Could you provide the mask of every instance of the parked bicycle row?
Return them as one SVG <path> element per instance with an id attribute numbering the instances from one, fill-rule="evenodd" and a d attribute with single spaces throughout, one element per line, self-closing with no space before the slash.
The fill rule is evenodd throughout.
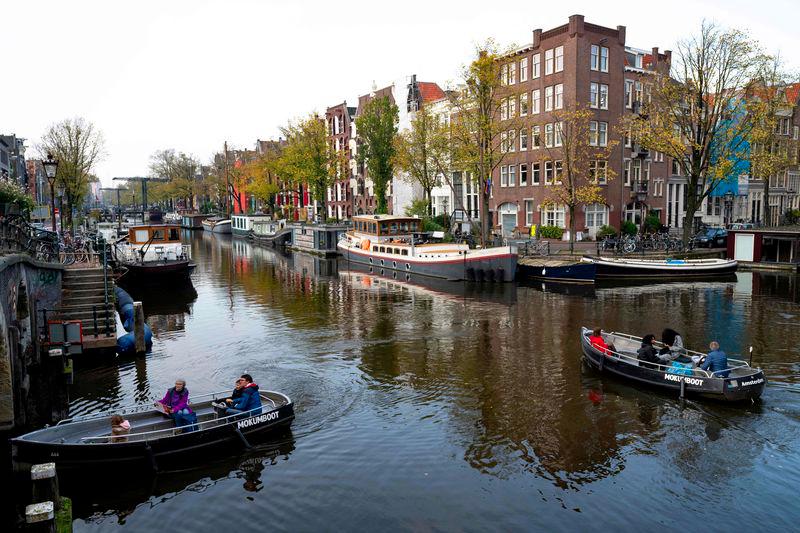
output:
<path id="1" fill-rule="evenodd" d="M 76 263 L 87 263 L 103 251 L 103 244 L 96 234 L 77 233 L 73 235 L 69 233 L 58 234 L 51 231 L 35 227 L 28 222 L 24 217 L 16 215 L 8 215 L 0 219 L 0 249 L 12 251 L 26 253 L 43 262 L 57 262 L 67 266 Z"/>

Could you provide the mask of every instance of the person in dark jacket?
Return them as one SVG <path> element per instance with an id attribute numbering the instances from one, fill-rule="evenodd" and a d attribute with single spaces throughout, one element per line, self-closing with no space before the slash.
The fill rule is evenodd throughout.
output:
<path id="1" fill-rule="evenodd" d="M 237 384 L 242 383 L 241 394 L 230 402 L 230 407 L 225 408 L 224 416 L 228 416 L 238 414 L 245 413 L 249 416 L 260 414 L 261 402 L 258 385 L 253 382 L 253 378 L 248 374 L 243 374 L 237 382 Z"/>
<path id="2" fill-rule="evenodd" d="M 643 339 L 641 346 L 637 352 L 641 367 L 656 369 L 657 368 L 656 364 L 660 363 L 660 360 L 653 344 L 655 340 L 655 336 L 652 334 L 646 334 Z"/>
<path id="3" fill-rule="evenodd" d="M 710 350 L 706 357 L 704 362 L 699 365 L 702 370 L 710 371 L 716 377 L 727 378 L 731 372 L 728 369 L 727 357 L 724 351 L 720 350 L 720 344 L 716 341 L 712 341 L 709 346 Z"/>

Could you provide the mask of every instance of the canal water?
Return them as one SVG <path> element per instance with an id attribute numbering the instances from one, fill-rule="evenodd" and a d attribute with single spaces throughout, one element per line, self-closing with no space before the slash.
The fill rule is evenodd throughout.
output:
<path id="1" fill-rule="evenodd" d="M 800 476 L 800 279 L 788 275 L 739 273 L 734 281 L 591 288 L 435 283 L 349 270 L 347 264 L 298 254 L 287 256 L 233 238 L 199 233 L 186 235 L 198 266 L 191 286 L 140 292 L 155 339 L 151 355 L 80 367 L 71 390 L 71 414 L 85 414 L 160 398 L 177 377 L 185 379 L 192 395 L 232 388 L 235 377 L 248 371 L 262 388 L 284 391 L 295 400 L 296 420 L 288 434 L 246 453 L 234 447 L 229 456 L 196 464 L 198 468 L 140 481 L 109 472 L 103 483 L 66 483 L 64 491 L 74 499 L 75 531 L 221 531 L 231 527 L 273 531 L 444 530 L 579 531 L 795 529 L 800 515 L 796 497 Z M 716 338 L 730 355 L 754 349 L 753 361 L 765 369 L 770 380 L 761 403 L 735 407 L 690 401 L 633 387 L 599 375 L 582 365 L 578 331 L 583 325 L 643 335 L 669 326 L 681 332 L 687 345 L 700 348 Z"/>

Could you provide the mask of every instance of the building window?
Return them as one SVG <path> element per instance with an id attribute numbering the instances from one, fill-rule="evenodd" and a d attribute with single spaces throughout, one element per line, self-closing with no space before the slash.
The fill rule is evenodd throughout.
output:
<path id="1" fill-rule="evenodd" d="M 555 72 L 559 72 L 563 71 L 563 66 L 564 50 L 563 46 L 559 46 L 555 48 Z"/>
<path id="2" fill-rule="evenodd" d="M 535 79 L 540 77 L 541 73 L 541 55 L 538 53 L 532 56 L 531 71 L 531 79 Z"/>
<path id="3" fill-rule="evenodd" d="M 525 225 L 529 227 L 533 225 L 534 201 L 532 200 L 524 200 L 525 210 Z"/>
<path id="4" fill-rule="evenodd" d="M 553 73 L 554 65 L 554 61 L 553 50 L 551 49 L 545 51 L 545 75 L 549 75 Z"/>
<path id="5" fill-rule="evenodd" d="M 520 186 L 527 186 L 528 174 L 528 165 L 526 164 L 520 164 L 519 166 L 520 182 Z"/>
<path id="6" fill-rule="evenodd" d="M 599 108 L 599 84 L 591 82 L 590 85 L 590 108 Z"/>
<path id="7" fill-rule="evenodd" d="M 553 185 L 553 161 L 545 161 L 544 166 L 544 185 Z"/>
<path id="8" fill-rule="evenodd" d="M 643 87 L 642 83 L 637 81 L 635 84 L 635 102 L 639 102 L 640 107 L 643 102 Z"/>
<path id="9" fill-rule="evenodd" d="M 625 80 L 625 107 L 629 109 L 633 107 L 633 97 L 634 81 L 630 80 Z"/>
<path id="10" fill-rule="evenodd" d="M 540 185 L 540 165 L 539 161 L 531 164 L 531 181 L 532 185 Z"/>
<path id="11" fill-rule="evenodd" d="M 554 92 L 554 109 L 563 109 L 563 84 L 556 84 Z"/>
<path id="12" fill-rule="evenodd" d="M 509 152 L 516 152 L 516 130 L 509 130 L 507 134 L 507 148 Z"/>
<path id="13" fill-rule="evenodd" d="M 641 181 L 641 176 L 642 162 L 639 158 L 631 161 L 631 180 L 635 182 Z"/>
<path id="14" fill-rule="evenodd" d="M 500 137 L 500 147 L 501 153 L 507 153 L 508 151 L 508 145 L 507 132 L 501 132 Z"/>
<path id="15" fill-rule="evenodd" d="M 553 123 L 549 123 L 545 125 L 545 146 L 549 148 L 554 146 Z"/>
<path id="16" fill-rule="evenodd" d="M 532 127 L 532 133 L 531 148 L 536 149 L 540 148 L 541 144 L 541 127 L 537 125 Z"/>
<path id="17" fill-rule="evenodd" d="M 563 171 L 563 162 L 560 160 L 556 160 L 554 165 L 555 179 L 555 180 L 557 184 L 561 184 L 562 183 Z"/>
<path id="18" fill-rule="evenodd" d="M 565 209 L 563 206 L 551 205 L 547 205 L 542 208 L 542 221 L 543 225 L 565 228 Z"/>
<path id="19" fill-rule="evenodd" d="M 528 133 L 527 128 L 522 128 L 519 132 L 519 147 L 520 151 L 526 151 L 528 148 Z"/>
<path id="20" fill-rule="evenodd" d="M 512 85 L 516 83 L 516 62 L 512 62 L 509 64 L 508 79 L 508 85 Z"/>
<path id="21" fill-rule="evenodd" d="M 591 55 L 590 66 L 591 70 L 603 72 L 608 72 L 608 48 L 597 45 L 591 45 Z"/>
<path id="22" fill-rule="evenodd" d="M 585 216 L 586 220 L 586 227 L 595 231 L 608 223 L 608 219 L 607 215 L 608 209 L 604 204 L 594 203 L 586 206 Z"/>
<path id="23" fill-rule="evenodd" d="M 553 86 L 549 86 L 545 88 L 545 111 L 553 111 Z"/>
<path id="24" fill-rule="evenodd" d="M 520 116 L 526 116 L 528 113 L 528 93 L 526 92 L 519 95 L 520 102 Z"/>
<path id="25" fill-rule="evenodd" d="M 590 121 L 589 128 L 589 144 L 592 146 L 607 146 L 608 123 L 606 122 Z"/>
<path id="26" fill-rule="evenodd" d="M 511 119 L 515 118 L 516 114 L 516 98 L 514 97 L 509 97 L 508 100 L 508 118 Z"/>
<path id="27" fill-rule="evenodd" d="M 500 116 L 501 120 L 507 120 L 508 118 L 508 98 L 505 98 L 501 100 L 500 107 Z"/>
<path id="28" fill-rule="evenodd" d="M 607 183 L 607 161 L 603 160 L 591 160 L 590 163 L 589 173 L 591 182 L 596 184 L 603 185 Z"/>
<path id="29" fill-rule="evenodd" d="M 608 85 L 604 84 L 600 84 L 600 89 L 599 108 L 606 110 L 608 109 L 608 103 L 609 89 Z"/>
<path id="30" fill-rule="evenodd" d="M 531 114 L 536 114 L 540 113 L 541 93 L 540 89 L 534 89 L 531 94 Z"/>
<path id="31" fill-rule="evenodd" d="M 501 85 L 508 85 L 508 77 L 509 65 L 504 63 L 501 67 Z"/>
<path id="32" fill-rule="evenodd" d="M 623 170 L 624 186 L 631 186 L 631 159 L 625 159 L 623 165 Z"/>
<path id="33" fill-rule="evenodd" d="M 508 183 L 508 170 L 507 172 L 508 166 L 504 165 L 500 167 L 500 186 L 502 187 L 506 187 Z"/>
<path id="34" fill-rule="evenodd" d="M 564 133 L 563 122 L 559 122 L 554 124 L 555 133 L 554 140 L 554 144 L 557 148 L 563 145 L 563 139 Z"/>
<path id="35" fill-rule="evenodd" d="M 520 60 L 520 82 L 523 82 L 527 81 L 528 75 L 528 58 L 524 58 Z"/>
<path id="36" fill-rule="evenodd" d="M 508 186 L 511 187 L 515 186 L 516 182 L 516 166 L 514 165 L 509 165 L 508 168 Z"/>

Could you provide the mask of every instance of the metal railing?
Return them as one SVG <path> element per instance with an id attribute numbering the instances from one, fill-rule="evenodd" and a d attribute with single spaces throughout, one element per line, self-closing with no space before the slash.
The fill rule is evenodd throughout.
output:
<path id="1" fill-rule="evenodd" d="M 728 362 L 735 362 L 738 366 L 731 366 L 724 370 L 709 372 L 698 367 L 691 368 L 694 376 L 695 371 L 702 377 L 714 378 L 716 373 L 726 372 L 730 372 L 737 369 L 746 368 L 753 370 L 747 361 L 732 358 L 728 358 Z M 641 362 L 638 358 L 623 352 L 612 350 L 609 347 L 608 352 L 613 355 L 618 359 L 622 359 L 628 361 L 635 361 L 637 366 Z M 615 332 L 608 332 L 607 335 L 611 336 L 620 337 L 632 341 L 642 342 L 642 338 L 627 334 Z M 646 362 L 652 369 L 662 369 L 665 371 L 675 370 L 670 366 L 657 363 Z M 684 348 L 687 354 L 702 357 L 707 355 L 704 353 L 695 351 Z M 664 347 L 663 343 L 657 341 L 653 343 L 659 347 Z"/>
<path id="2" fill-rule="evenodd" d="M 25 253 L 38 260 L 45 262 L 57 262 L 58 236 L 52 232 L 32 226 L 23 216 L 13 214 L 0 217 L 0 253 Z"/>

